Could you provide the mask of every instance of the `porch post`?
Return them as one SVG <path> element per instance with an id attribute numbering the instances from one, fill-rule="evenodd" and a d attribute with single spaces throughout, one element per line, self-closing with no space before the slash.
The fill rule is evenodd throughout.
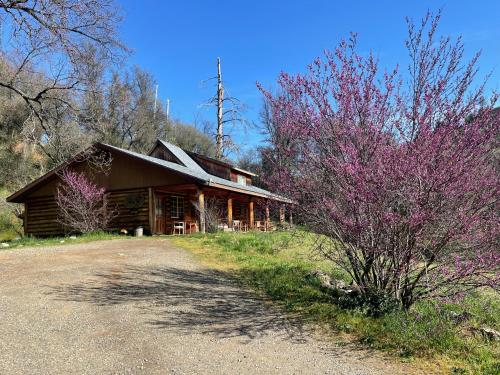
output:
<path id="1" fill-rule="evenodd" d="M 149 211 L 149 223 L 150 235 L 154 235 L 156 231 L 155 226 L 155 215 L 156 217 L 155 210 L 156 208 L 153 188 L 149 187 L 148 190 Z"/>
<path id="2" fill-rule="evenodd" d="M 233 200 L 232 198 L 228 198 L 227 201 L 227 213 L 228 227 L 231 228 L 232 228 L 233 216 L 233 205 L 232 207 Z"/>
<path id="3" fill-rule="evenodd" d="M 270 202 L 266 201 L 265 210 L 265 230 L 267 231 L 269 229 L 270 223 L 270 214 L 269 203 Z"/>
<path id="4" fill-rule="evenodd" d="M 200 222 L 200 232 L 205 233 L 206 229 L 205 218 L 205 208 L 204 193 L 202 189 L 198 189 L 197 191 L 198 201 L 199 216 Z"/>
<path id="5" fill-rule="evenodd" d="M 291 208 L 289 208 L 289 221 L 291 227 L 293 224 L 293 217 Z"/>
<path id="6" fill-rule="evenodd" d="M 253 229 L 254 225 L 254 202 L 251 200 L 250 199 L 248 208 L 249 214 L 249 228 L 252 229 Z"/>
<path id="7" fill-rule="evenodd" d="M 279 220 L 282 225 L 285 221 L 285 207 L 284 205 L 280 205 L 279 212 Z"/>

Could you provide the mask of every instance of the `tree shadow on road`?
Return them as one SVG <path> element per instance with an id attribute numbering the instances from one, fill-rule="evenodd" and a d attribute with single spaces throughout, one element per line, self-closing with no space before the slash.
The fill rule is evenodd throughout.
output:
<path id="1" fill-rule="evenodd" d="M 299 319 L 286 316 L 277 308 L 252 292 L 243 289 L 226 273 L 208 270 L 192 270 L 172 268 L 125 267 L 105 273 L 96 274 L 92 279 L 73 284 L 56 286 L 47 286 L 49 294 L 60 300 L 95 304 L 101 306 L 107 306 L 133 303 L 145 314 L 147 323 L 159 328 L 168 329 L 185 334 L 199 333 L 215 335 L 219 337 L 231 337 L 238 336 L 249 339 L 271 333 L 289 338 L 299 342 L 304 340 L 304 327 Z"/>

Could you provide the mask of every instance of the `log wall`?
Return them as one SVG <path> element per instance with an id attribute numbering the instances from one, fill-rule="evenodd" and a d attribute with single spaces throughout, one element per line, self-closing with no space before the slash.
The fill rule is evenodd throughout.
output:
<path id="1" fill-rule="evenodd" d="M 111 222 L 108 228 L 111 231 L 118 231 L 126 228 L 129 232 L 141 225 L 144 229 L 145 233 L 151 233 L 149 204 L 150 195 L 147 187 L 138 189 L 133 189 L 113 191 L 106 194 L 109 209 L 114 211 L 116 216 Z M 32 198 L 25 202 L 25 235 L 44 236 L 60 235 L 70 232 L 58 222 L 59 211 L 54 196 Z"/>
<path id="2" fill-rule="evenodd" d="M 26 235 L 43 236 L 62 234 L 66 231 L 58 221 L 58 208 L 54 196 L 50 196 L 48 197 L 39 197 L 31 199 L 25 202 L 25 217 L 24 230 Z"/>
<path id="3" fill-rule="evenodd" d="M 150 204 L 149 203 L 149 195 L 148 188 L 143 188 L 141 189 L 133 189 L 110 192 L 107 195 L 109 209 L 114 211 L 116 216 L 110 223 L 108 230 L 114 231 L 118 231 L 122 229 L 127 229 L 129 232 L 141 225 L 146 233 L 151 233 L 149 213 Z"/>

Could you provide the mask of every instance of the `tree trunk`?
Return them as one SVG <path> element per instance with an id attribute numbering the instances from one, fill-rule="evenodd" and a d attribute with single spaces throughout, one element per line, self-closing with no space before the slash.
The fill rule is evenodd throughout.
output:
<path id="1" fill-rule="evenodd" d="M 216 147 L 216 155 L 217 159 L 222 159 L 223 153 L 223 99 L 224 91 L 222 83 L 221 72 L 220 58 L 218 58 L 217 61 L 218 76 L 217 77 L 218 82 L 217 87 L 217 124 Z"/>

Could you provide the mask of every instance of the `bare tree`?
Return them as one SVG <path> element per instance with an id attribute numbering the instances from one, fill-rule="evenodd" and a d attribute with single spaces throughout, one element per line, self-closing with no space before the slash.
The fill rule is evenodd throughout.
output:
<path id="1" fill-rule="evenodd" d="M 61 102 L 68 106 L 73 104 L 61 92 L 77 90 L 85 79 L 82 68 L 86 64 L 89 48 L 95 48 L 99 50 L 103 59 L 109 61 L 116 60 L 125 49 L 116 36 L 116 27 L 121 18 L 113 0 L 0 0 L 0 20 L 3 26 L 1 55 L 3 67 L 0 79 L 0 87 L 6 88 L 20 97 L 26 102 L 35 117 L 44 128 L 51 109 L 46 107 L 47 100 Z"/>
<path id="2" fill-rule="evenodd" d="M 236 150 L 236 146 L 232 139 L 229 131 L 225 131 L 224 127 L 226 124 L 230 126 L 236 124 L 245 126 L 249 123 L 243 116 L 244 107 L 240 100 L 235 97 L 228 95 L 223 82 L 221 68 L 221 62 L 219 56 L 217 59 L 217 76 L 209 79 L 207 81 L 215 79 L 217 80 L 217 89 L 216 94 L 203 106 L 216 106 L 217 124 L 215 136 L 216 144 L 216 158 L 221 159 L 225 156 L 225 152 L 231 150 Z"/>
<path id="3" fill-rule="evenodd" d="M 121 73 L 113 72 L 109 81 L 105 80 L 104 68 L 89 72 L 92 78 L 83 98 L 82 109 L 79 114 L 79 122 L 82 128 L 91 135 L 92 139 L 141 152 L 147 152 L 157 138 L 165 138 L 168 125 L 168 121 L 160 101 L 155 94 L 156 81 L 152 75 L 136 66 L 130 72 L 126 71 Z"/>
<path id="4" fill-rule="evenodd" d="M 200 206 L 198 202 L 194 201 L 192 203 L 196 210 L 199 215 L 203 215 L 205 222 L 205 228 L 206 232 L 211 233 L 217 232 L 219 229 L 220 220 L 225 216 L 224 209 L 224 205 L 222 201 L 214 197 L 209 197 L 205 200 L 203 210 Z"/>

